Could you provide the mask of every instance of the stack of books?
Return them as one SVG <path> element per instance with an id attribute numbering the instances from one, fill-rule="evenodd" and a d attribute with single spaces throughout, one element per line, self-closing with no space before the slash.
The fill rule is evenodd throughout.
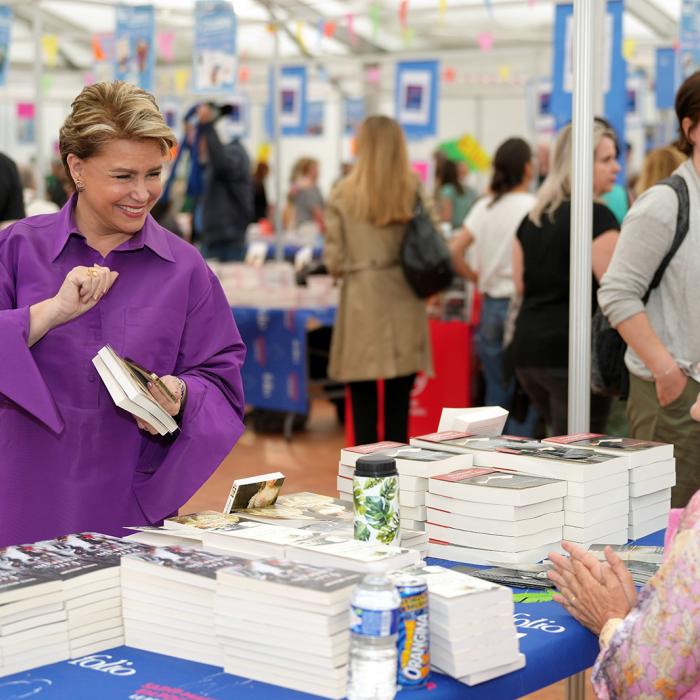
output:
<path id="1" fill-rule="evenodd" d="M 298 563 L 273 559 L 253 560 L 239 559 L 217 573 L 216 606 L 216 632 L 223 651 L 224 670 L 230 673 L 304 692 L 331 698 L 343 698 L 346 690 L 349 643 L 349 605 L 353 587 L 361 580 L 362 574 L 331 568 L 320 568 Z"/>
<path id="2" fill-rule="evenodd" d="M 214 632 L 216 620 L 215 614 L 216 572 L 236 561 L 232 558 L 183 547 L 146 547 L 142 553 L 125 555 L 121 560 L 123 612 L 126 644 L 137 648 L 198 662 L 219 666 L 223 666 L 223 655 Z"/>
<path id="3" fill-rule="evenodd" d="M 544 442 L 567 445 L 625 459 L 628 465 L 629 495 L 628 538 L 634 540 L 665 528 L 667 523 L 670 507 L 671 489 L 675 484 L 675 460 L 673 456 L 673 445 L 669 444 L 597 434 L 579 434 L 550 438 Z"/>
<path id="4" fill-rule="evenodd" d="M 352 480 L 357 459 L 367 454 L 380 453 L 394 458 L 399 476 L 400 525 L 402 546 L 418 549 L 423 553 L 427 551 L 426 516 L 426 495 L 429 477 L 456 469 L 469 467 L 473 464 L 471 456 L 466 454 L 457 454 L 413 447 L 404 444 L 391 442 L 376 443 L 345 448 L 341 450 L 337 483 L 340 497 L 352 501 Z"/>
<path id="5" fill-rule="evenodd" d="M 120 559 L 123 554 L 143 551 L 143 545 L 96 533 L 86 532 L 63 536 L 50 540 L 42 541 L 29 546 L 37 556 L 48 557 L 62 582 L 64 604 L 67 616 L 70 658 L 77 658 L 123 644 L 124 638 L 121 597 Z M 57 555 L 63 559 L 54 559 Z"/>
<path id="6" fill-rule="evenodd" d="M 494 438 L 475 438 L 464 433 L 442 432 L 411 439 L 413 445 L 449 451 L 471 453 L 476 466 L 504 469 L 568 482 L 564 504 L 565 520 L 563 531 L 563 538 L 586 547 L 597 542 L 621 544 L 627 541 L 629 509 L 628 461 L 623 457 L 509 436 Z"/>
<path id="7" fill-rule="evenodd" d="M 395 573 L 400 574 L 407 573 L 423 578 L 428 583 L 431 664 L 435 669 L 457 678 L 468 685 L 475 685 L 522 668 L 525 664 L 525 657 L 519 651 L 518 636 L 513 617 L 514 607 L 511 589 L 439 566 L 422 566 Z"/>
<path id="8" fill-rule="evenodd" d="M 427 497 L 428 513 L 429 556 L 468 563 L 483 564 L 497 563 L 508 564 L 534 563 L 543 559 L 551 551 L 559 548 L 563 533 L 564 518 L 563 503 L 567 488 L 566 481 L 545 478 L 488 468 L 470 468 L 430 477 Z"/>
<path id="9" fill-rule="evenodd" d="M 69 658 L 68 630 L 63 597 L 62 582 L 52 569 L 34 560 L 30 553 L 21 551 L 17 546 L 0 549 L 0 676 L 13 674 L 46 664 L 62 661 Z"/>

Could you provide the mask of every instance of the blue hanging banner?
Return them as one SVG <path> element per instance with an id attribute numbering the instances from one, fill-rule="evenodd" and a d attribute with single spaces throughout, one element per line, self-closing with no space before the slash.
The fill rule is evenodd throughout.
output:
<path id="1" fill-rule="evenodd" d="M 365 116 L 365 103 L 363 98 L 346 98 L 344 101 L 344 122 L 343 131 L 346 136 L 355 136 Z"/>
<path id="2" fill-rule="evenodd" d="M 700 0 L 683 0 L 679 25 L 680 74 L 681 79 L 684 79 L 700 67 Z"/>
<path id="3" fill-rule="evenodd" d="M 7 6 L 0 6 L 0 88 L 6 85 L 9 61 L 11 30 L 13 15 L 11 8 Z"/>
<path id="4" fill-rule="evenodd" d="M 305 66 L 287 66 L 281 68 L 280 83 L 278 87 L 278 108 L 273 111 L 272 104 L 274 77 L 273 69 L 270 69 L 268 76 L 268 101 L 265 111 L 265 123 L 267 134 L 271 139 L 274 135 L 274 117 L 279 116 L 282 136 L 305 135 L 307 128 L 307 71 Z"/>
<path id="5" fill-rule="evenodd" d="M 408 139 L 417 139 L 437 135 L 437 99 L 439 84 L 439 61 L 407 61 L 398 63 L 396 67 L 396 80 L 395 109 L 396 119 L 403 128 Z"/>
<path id="6" fill-rule="evenodd" d="M 679 74 L 678 55 L 677 51 L 672 48 L 657 48 L 655 64 L 656 68 L 655 73 L 655 94 L 656 108 L 660 110 L 674 109 L 675 95 L 679 86 Z"/>
<path id="7" fill-rule="evenodd" d="M 149 5 L 132 6 L 120 5 L 116 8 L 115 44 L 115 79 L 133 83 L 148 91 L 152 91 L 154 83 L 155 49 L 155 11 L 153 6 Z"/>
<path id="8" fill-rule="evenodd" d="M 200 92 L 216 92 L 233 93 L 236 83 L 237 61 L 237 19 L 231 3 L 218 0 L 202 0 L 195 5 L 193 68 L 193 80 L 194 90 Z"/>
<path id="9" fill-rule="evenodd" d="M 614 128 L 621 146 L 625 143 L 625 118 L 627 106 L 627 94 L 626 87 L 627 65 L 622 52 L 622 38 L 623 4 L 622 0 L 608 0 L 602 40 L 603 62 L 604 116 Z M 557 4 L 555 17 L 552 86 L 550 106 L 557 131 L 572 120 L 573 58 L 573 6 L 569 4 Z M 619 160 L 622 170 L 619 177 L 623 180 L 625 148 L 620 147 Z"/>

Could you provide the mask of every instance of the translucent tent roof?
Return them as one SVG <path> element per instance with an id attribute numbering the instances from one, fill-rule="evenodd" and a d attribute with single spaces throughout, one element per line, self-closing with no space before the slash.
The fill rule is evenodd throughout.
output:
<path id="1" fill-rule="evenodd" d="M 407 52 L 436 52 L 477 47 L 480 33 L 487 32 L 493 36 L 494 50 L 501 48 L 550 46 L 556 0 L 444 0 L 409 0 L 406 15 L 400 16 L 401 0 L 232 0 L 239 22 L 238 41 L 239 53 L 252 61 L 271 59 L 274 41 L 269 24 L 272 11 L 280 24 L 280 52 L 283 57 L 365 55 Z M 4 0 L 13 8 L 14 17 L 10 60 L 15 65 L 32 65 L 35 57 L 32 26 L 35 5 L 42 9 L 43 33 L 59 35 L 59 66 L 87 71 L 92 63 L 91 37 L 95 33 L 111 33 L 114 28 L 116 3 L 112 0 Z M 668 45 L 676 38 L 682 0 L 625 0 L 624 35 L 642 45 Z M 195 0 L 152 0 L 133 4 L 150 4 L 156 7 L 157 31 L 175 33 L 175 63 L 189 64 L 192 53 L 192 31 Z M 332 36 L 323 36 L 322 22 L 334 24 Z"/>

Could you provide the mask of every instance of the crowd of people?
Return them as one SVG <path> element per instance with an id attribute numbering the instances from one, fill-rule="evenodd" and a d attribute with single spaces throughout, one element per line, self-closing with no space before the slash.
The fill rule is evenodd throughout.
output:
<path id="1" fill-rule="evenodd" d="M 220 284 L 197 250 L 149 216 L 164 190 L 160 179 L 176 141 L 151 95 L 126 83 L 89 85 L 77 97 L 59 135 L 60 156 L 46 182 L 47 199 L 39 198 L 32 174 L 0 155 L 0 270 L 0 333 L 5 371 L 0 371 L 0 445 L 3 485 L 0 495 L 0 546 L 84 530 L 121 534 L 123 526 L 156 523 L 178 510 L 220 463 L 242 433 L 244 404 L 241 371 L 245 350 Z M 399 260 L 405 230 L 420 204 L 438 231 L 447 228 L 455 273 L 476 285 L 482 299 L 477 344 L 486 402 L 514 409 L 519 395 L 530 404 L 510 417 L 507 432 L 529 436 L 567 433 L 572 161 L 572 126 L 561 129 L 545 162 L 523 138 L 509 137 L 495 150 L 488 189 L 480 194 L 470 184 L 466 164 L 438 156 L 432 196 L 412 169 L 402 129 L 393 118 L 370 115 L 358 129 L 355 164 L 336 183 L 325 202 L 319 187 L 319 161 L 301 157 L 292 169 L 283 217 L 288 228 L 311 226 L 324 236 L 323 260 L 329 273 L 343 282 L 330 350 L 329 377 L 349 385 L 356 443 L 377 442 L 381 422 L 384 440 L 407 442 L 410 393 L 417 373 L 433 372 L 426 303 L 409 286 Z M 575 546 L 567 546 L 569 557 L 553 556 L 558 601 L 601 638 L 602 651 L 592 678 L 599 697 L 698 697 L 700 622 L 700 470 L 697 457 L 700 438 L 700 331 L 692 320 L 693 284 L 700 262 L 700 71 L 686 79 L 676 95 L 679 142 L 650 152 L 631 189 L 619 187 L 618 136 L 603 118 L 594 119 L 592 152 L 591 313 L 599 307 L 626 342 L 630 387 L 626 407 L 631 436 L 675 444 L 676 478 L 672 499 L 677 527 L 669 527 L 666 561 L 648 586 L 638 595 L 627 570 L 610 550 L 602 564 Z M 195 108 L 190 157 L 196 162 L 188 206 L 201 253 L 225 261 L 243 260 L 249 223 L 271 216 L 264 183 L 269 170 L 265 161 L 252 166 L 243 144 L 216 127 L 221 115 L 209 104 Z M 105 343 L 157 370 L 169 393 L 150 385 L 151 395 L 181 426 L 177 436 L 159 437 L 150 426 L 105 402 L 89 361 Z M 681 224 L 689 229 L 681 249 L 648 299 L 647 291 Z M 591 394 L 591 430 L 605 433 L 611 397 Z M 662 180 L 674 172 L 690 193 L 687 205 Z M 383 413 L 380 417 L 377 383 L 384 380 Z"/>

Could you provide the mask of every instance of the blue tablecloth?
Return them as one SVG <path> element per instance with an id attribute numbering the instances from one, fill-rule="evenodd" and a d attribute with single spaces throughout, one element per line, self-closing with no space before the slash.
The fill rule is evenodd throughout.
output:
<path id="1" fill-rule="evenodd" d="M 312 696 L 222 673 L 219 668 L 182 660 L 127 647 L 117 647 L 87 659 L 59 663 L 0 679 L 0 700 L 18 700 L 31 697 L 40 700 L 193 700 L 229 700 L 233 698 L 250 698 L 254 700 L 300 700 Z M 400 697 L 431 700 L 446 700 L 450 698 L 474 698 L 480 700 L 509 700 L 533 692 L 592 666 L 598 652 L 597 638 L 582 627 L 557 603 L 515 604 L 515 620 L 521 636 L 520 648 L 528 660 L 524 669 L 470 688 L 449 677 L 433 674 L 428 688 L 414 691 L 401 691 Z M 638 544 L 663 544 L 663 531 L 639 540 Z M 454 562 L 429 560 L 447 566 L 455 566 Z"/>
<path id="2" fill-rule="evenodd" d="M 308 413 L 307 332 L 310 323 L 321 325 L 332 325 L 335 318 L 335 307 L 289 309 L 265 309 L 253 307 L 233 307 L 233 314 L 242 337 L 247 347 L 247 355 L 243 370 L 243 381 L 246 403 L 255 407 L 304 414 Z"/>

